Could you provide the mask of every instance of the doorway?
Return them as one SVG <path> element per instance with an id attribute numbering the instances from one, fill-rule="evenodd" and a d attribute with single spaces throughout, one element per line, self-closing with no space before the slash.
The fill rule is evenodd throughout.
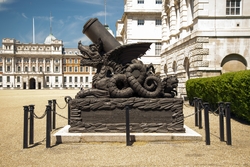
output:
<path id="1" fill-rule="evenodd" d="M 29 82 L 30 87 L 28 88 L 31 89 L 36 89 L 36 82 L 34 78 L 31 78 Z"/>

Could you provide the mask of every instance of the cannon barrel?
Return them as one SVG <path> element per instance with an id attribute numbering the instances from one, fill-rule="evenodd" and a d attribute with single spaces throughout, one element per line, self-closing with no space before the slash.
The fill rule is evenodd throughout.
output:
<path id="1" fill-rule="evenodd" d="M 103 50 L 106 52 L 108 52 L 112 50 L 121 45 L 99 21 L 97 18 L 90 18 L 85 24 L 82 31 L 94 44 L 98 44 L 100 38 L 103 43 Z"/>

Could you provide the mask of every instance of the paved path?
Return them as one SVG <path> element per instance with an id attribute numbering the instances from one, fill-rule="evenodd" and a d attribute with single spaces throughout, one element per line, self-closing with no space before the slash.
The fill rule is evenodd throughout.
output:
<path id="1" fill-rule="evenodd" d="M 231 120 L 232 134 L 232 146 L 229 146 L 219 140 L 218 116 L 210 114 L 210 121 L 211 145 L 205 145 L 204 136 L 204 129 L 199 129 L 194 126 L 194 116 L 185 118 L 185 124 L 203 136 L 203 141 L 198 141 L 186 142 L 180 141 L 172 142 L 135 142 L 132 146 L 128 146 L 124 143 L 85 143 L 65 144 L 55 145 L 49 149 L 45 149 L 45 118 L 41 120 L 35 120 L 35 139 L 36 144 L 32 147 L 28 149 L 23 149 L 23 105 L 35 104 L 35 113 L 40 116 L 44 113 L 48 100 L 55 99 L 60 107 L 65 107 L 64 97 L 69 96 L 73 97 L 79 90 L 0 90 L 0 125 L 1 129 L 0 144 L 0 165 L 5 167 L 9 166 L 13 167 L 18 166 L 71 166 L 138 166 L 197 166 L 238 166 L 250 166 L 250 126 Z M 67 124 L 67 120 L 57 116 L 57 127 L 62 127 Z M 186 116 L 194 112 L 193 108 L 188 105 L 184 105 L 184 113 Z M 62 115 L 67 116 L 67 108 L 56 110 Z"/>

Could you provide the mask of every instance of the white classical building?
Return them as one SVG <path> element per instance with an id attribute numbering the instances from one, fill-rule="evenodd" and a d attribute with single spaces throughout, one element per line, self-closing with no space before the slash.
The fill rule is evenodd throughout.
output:
<path id="1" fill-rule="evenodd" d="M 151 49 L 147 51 L 145 55 L 141 59 L 144 64 L 148 64 L 153 63 L 156 69 L 156 73 L 160 73 L 160 57 L 161 49 L 162 27 L 162 21 L 161 17 L 162 7 L 162 0 L 124 0 L 124 13 L 121 19 L 117 21 L 116 28 L 117 28 L 116 35 L 116 39 L 122 44 L 128 44 L 135 43 L 148 42 L 152 43 L 150 47 Z"/>
<path id="2" fill-rule="evenodd" d="M 162 9 L 162 42 L 161 65 L 161 74 L 164 76 L 174 74 L 178 75 L 179 83 L 178 91 L 184 95 L 186 94 L 185 83 L 189 78 L 205 77 L 221 75 L 222 73 L 250 69 L 249 62 L 250 64 L 250 10 L 246 7 L 250 5 L 250 0 L 190 0 L 163 0 Z"/>
<path id="3" fill-rule="evenodd" d="M 247 9 L 250 4 L 250 0 L 158 0 L 124 0 L 124 13 L 121 20 L 117 20 L 117 39 L 123 44 L 141 42 L 153 42 L 151 49 L 143 58 L 144 63 L 152 63 L 158 67 L 158 62 L 160 65 L 160 76 L 165 77 L 168 75 L 177 75 L 179 82 L 178 90 L 181 96 L 185 96 L 186 92 L 185 87 L 185 83 L 188 79 L 200 77 L 216 76 L 226 72 L 250 69 L 250 10 Z M 162 46 L 158 52 L 157 46 Z"/>
<path id="4" fill-rule="evenodd" d="M 70 88 L 79 89 L 80 87 L 91 88 L 92 86 L 92 77 L 95 73 L 95 71 L 92 67 L 80 66 L 80 63 L 79 50 L 75 48 L 63 48 L 63 41 L 57 39 L 51 34 L 46 37 L 44 43 L 39 44 L 37 43 L 21 43 L 15 39 L 6 38 L 2 39 L 2 47 L 0 50 L 0 89 L 55 89 Z"/>

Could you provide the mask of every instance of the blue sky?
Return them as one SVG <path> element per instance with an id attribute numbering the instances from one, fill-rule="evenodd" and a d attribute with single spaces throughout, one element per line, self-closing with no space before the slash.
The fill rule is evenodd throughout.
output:
<path id="1" fill-rule="evenodd" d="M 45 39 L 50 33 L 50 14 L 51 12 L 52 28 L 52 34 L 58 39 L 63 41 L 64 47 L 69 48 L 76 48 L 79 40 L 81 40 L 83 44 L 89 44 L 91 43 L 87 37 L 82 33 L 83 25 L 91 18 L 97 17 L 102 24 L 106 23 L 105 22 L 105 6 L 104 4 L 105 0 L 0 0 L 0 39 L 7 38 L 14 38 L 22 43 L 32 43 L 33 21 L 33 16 L 35 21 L 35 39 L 36 43 L 43 43 Z M 115 34 L 116 29 L 115 25 L 117 20 L 121 18 L 124 11 L 124 0 L 106 0 L 106 22 L 114 33 Z"/>

